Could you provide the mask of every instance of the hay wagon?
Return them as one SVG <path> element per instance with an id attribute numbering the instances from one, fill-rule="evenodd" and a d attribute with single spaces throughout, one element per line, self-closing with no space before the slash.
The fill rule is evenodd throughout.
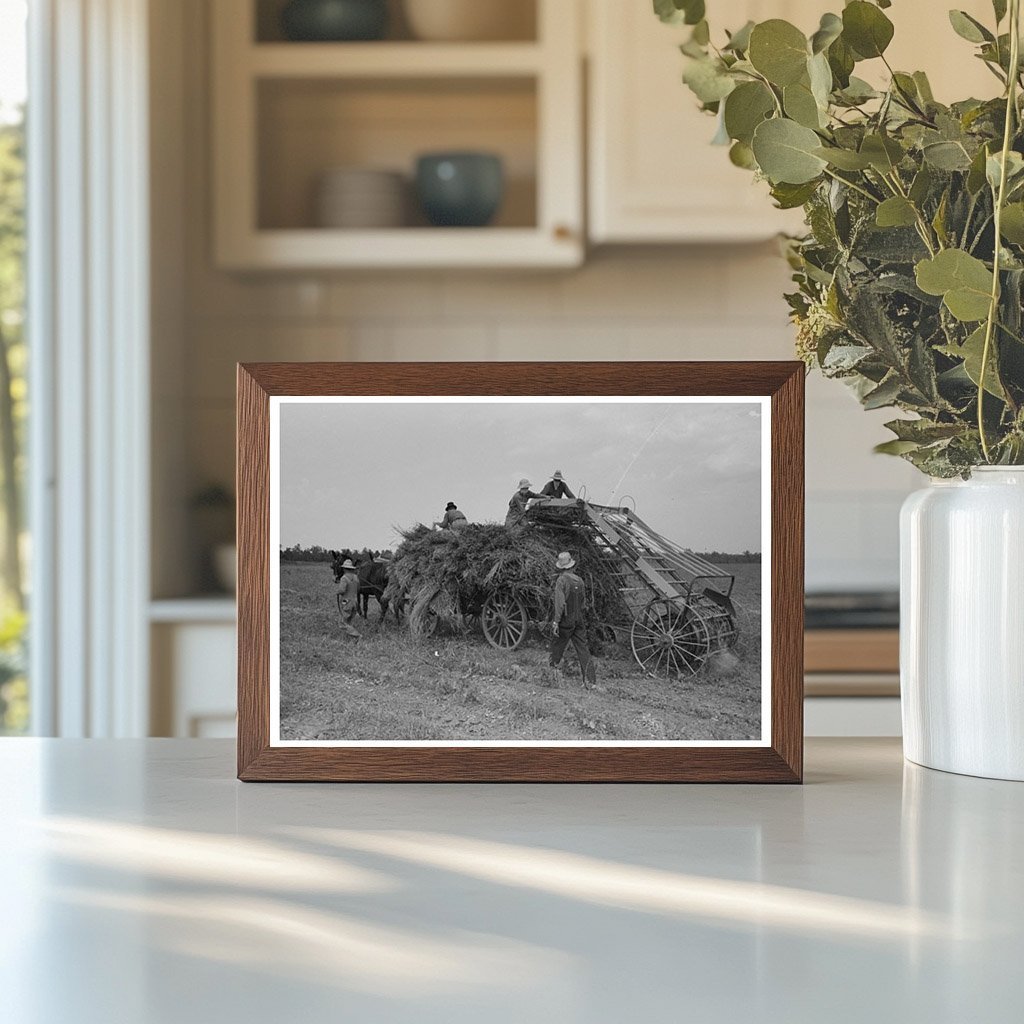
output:
<path id="1" fill-rule="evenodd" d="M 713 564 L 661 536 L 640 519 L 632 508 L 593 504 L 584 500 L 547 499 L 533 503 L 526 515 L 526 527 L 555 534 L 567 550 L 590 546 L 592 575 L 601 579 L 587 580 L 592 587 L 597 583 L 614 592 L 615 599 L 607 604 L 613 615 L 595 624 L 605 639 L 628 639 L 636 661 L 649 673 L 668 677 L 697 672 L 713 652 L 733 646 L 738 638 L 736 611 L 731 599 L 735 578 Z M 488 594 L 480 609 L 480 622 L 486 639 L 495 649 L 514 650 L 524 642 L 531 627 L 541 626 L 550 619 L 550 607 L 540 598 L 507 588 Z"/>

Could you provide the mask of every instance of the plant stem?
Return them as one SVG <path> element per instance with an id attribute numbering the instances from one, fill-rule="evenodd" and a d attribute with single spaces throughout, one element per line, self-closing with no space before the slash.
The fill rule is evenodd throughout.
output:
<path id="1" fill-rule="evenodd" d="M 936 251 L 932 243 L 931 229 L 923 215 L 916 205 L 911 201 L 898 176 L 898 172 L 894 168 L 891 175 L 882 175 L 883 179 L 890 184 L 898 196 L 906 200 L 912 208 L 917 222 L 917 232 L 928 250 L 930 255 L 935 257 Z M 934 242 L 942 248 L 940 239 L 936 237 Z"/>
<path id="2" fill-rule="evenodd" d="M 979 374 L 978 395 L 978 420 L 980 441 L 986 462 L 991 463 L 992 457 L 984 421 L 984 403 L 986 375 L 991 354 L 993 336 L 998 314 L 1001 262 L 1001 228 L 1003 207 L 1005 202 L 1008 160 L 1016 117 L 1016 94 L 1018 83 L 1019 61 L 1019 30 L 1020 0 L 1010 0 L 1009 20 L 1010 50 L 1010 70 L 1007 83 L 1006 108 L 998 190 L 995 197 L 993 270 L 989 312 L 985 328 L 985 337 Z"/>
<path id="3" fill-rule="evenodd" d="M 839 176 L 826 167 L 824 173 L 834 180 L 850 188 L 864 196 L 877 206 L 880 200 L 869 192 L 857 184 Z"/>

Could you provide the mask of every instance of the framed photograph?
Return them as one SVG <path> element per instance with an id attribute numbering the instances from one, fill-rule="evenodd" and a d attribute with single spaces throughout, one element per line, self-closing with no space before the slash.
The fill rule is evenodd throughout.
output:
<path id="1" fill-rule="evenodd" d="M 799 782 L 802 776 L 803 516 L 803 365 L 797 362 L 635 363 L 343 363 L 247 364 L 238 367 L 238 773 L 241 780 Z"/>

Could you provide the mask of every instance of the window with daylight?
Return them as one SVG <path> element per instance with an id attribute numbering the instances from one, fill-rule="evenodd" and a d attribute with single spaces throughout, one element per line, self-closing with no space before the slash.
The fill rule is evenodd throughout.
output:
<path id="1" fill-rule="evenodd" d="M 0 735 L 27 732 L 30 720 L 29 685 L 26 666 L 28 533 L 26 527 L 26 431 L 28 407 L 25 308 L 25 191 L 26 33 L 27 0 L 0 0 Z"/>

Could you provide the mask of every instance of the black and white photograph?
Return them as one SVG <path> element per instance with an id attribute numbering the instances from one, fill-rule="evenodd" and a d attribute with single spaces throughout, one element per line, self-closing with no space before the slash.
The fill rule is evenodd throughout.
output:
<path id="1" fill-rule="evenodd" d="M 273 745 L 440 744 L 765 745 L 770 736 L 767 594 L 770 525 L 769 402 L 757 397 L 580 398 L 350 397 L 275 397 L 271 403 L 271 619 L 271 724 Z"/>

